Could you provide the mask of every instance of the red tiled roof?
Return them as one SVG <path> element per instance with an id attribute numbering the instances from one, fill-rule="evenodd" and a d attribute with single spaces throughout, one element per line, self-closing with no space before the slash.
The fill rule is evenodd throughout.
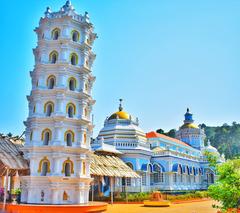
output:
<path id="1" fill-rule="evenodd" d="M 162 138 L 168 140 L 169 140 L 178 144 L 179 144 L 190 147 L 189 145 L 184 142 L 179 140 L 165 135 L 152 131 L 153 132 L 146 133 L 146 137 L 149 138 Z"/>

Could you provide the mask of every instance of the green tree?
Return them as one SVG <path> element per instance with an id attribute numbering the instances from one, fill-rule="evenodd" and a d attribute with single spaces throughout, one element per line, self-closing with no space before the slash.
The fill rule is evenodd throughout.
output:
<path id="1" fill-rule="evenodd" d="M 226 212 L 228 209 L 235 208 L 239 208 L 240 206 L 239 201 L 240 203 L 240 159 L 236 159 L 232 160 L 229 160 L 222 164 L 217 166 L 218 179 L 215 184 L 212 185 L 208 187 L 209 196 L 220 203 L 220 205 L 215 205 L 212 207 L 219 208 L 220 208 L 222 212 Z"/>
<path id="2" fill-rule="evenodd" d="M 205 155 L 209 163 L 210 168 L 211 167 L 215 169 L 213 170 L 216 170 L 218 157 L 217 155 L 212 153 L 208 151 L 206 151 L 203 153 L 204 157 Z"/>
<path id="3" fill-rule="evenodd" d="M 176 130 L 174 129 L 172 129 L 168 132 L 164 134 L 170 137 L 175 138 L 176 136 Z"/>
<path id="4" fill-rule="evenodd" d="M 160 134 L 164 134 L 164 130 L 160 128 L 161 129 L 157 129 L 156 132 Z"/>

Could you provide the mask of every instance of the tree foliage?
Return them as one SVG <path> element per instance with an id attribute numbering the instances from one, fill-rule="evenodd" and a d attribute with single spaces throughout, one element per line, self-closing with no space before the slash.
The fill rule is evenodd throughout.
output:
<path id="1" fill-rule="evenodd" d="M 211 140 L 211 144 L 218 149 L 220 153 L 224 153 L 227 159 L 232 159 L 232 158 L 240 156 L 240 124 L 233 122 L 232 125 L 224 124 L 222 126 L 214 127 L 209 127 L 204 124 L 200 125 L 204 128 L 207 138 L 206 140 L 209 139 Z"/>
<path id="2" fill-rule="evenodd" d="M 217 166 L 218 179 L 215 184 L 209 186 L 208 190 L 209 196 L 220 203 L 220 206 L 216 205 L 213 207 L 219 208 L 224 212 L 232 208 L 239 208 L 240 206 L 240 159 L 235 159 L 233 160 L 229 160 L 222 164 Z"/>
<path id="3" fill-rule="evenodd" d="M 218 157 L 217 155 L 208 151 L 206 151 L 202 154 L 204 154 L 204 157 L 205 155 L 207 159 L 209 163 L 210 168 L 211 167 L 215 169 L 214 170 L 216 169 Z"/>
<path id="4" fill-rule="evenodd" d="M 176 130 L 174 129 L 169 130 L 171 131 L 166 132 L 162 129 L 161 128 L 155 131 L 158 133 L 163 134 L 170 137 L 175 138 L 176 134 Z"/>

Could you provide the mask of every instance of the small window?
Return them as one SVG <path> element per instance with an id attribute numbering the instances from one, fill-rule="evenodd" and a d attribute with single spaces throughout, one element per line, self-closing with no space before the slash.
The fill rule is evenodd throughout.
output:
<path id="1" fill-rule="evenodd" d="M 65 176 L 71 176 L 71 167 L 70 163 L 66 163 L 65 166 Z"/>
<path id="2" fill-rule="evenodd" d="M 58 39 L 60 35 L 60 29 L 56 28 L 52 31 L 52 39 L 54 40 L 58 40 Z"/>
<path id="3" fill-rule="evenodd" d="M 51 116 L 51 115 L 53 111 L 52 105 L 50 103 L 47 107 L 46 114 L 46 116 Z"/>
<path id="4" fill-rule="evenodd" d="M 43 145 L 49 145 L 49 143 L 51 139 L 52 133 L 51 135 L 51 130 L 47 129 L 45 129 L 42 133 L 42 137 Z"/>
<path id="5" fill-rule="evenodd" d="M 73 65 L 77 65 L 78 63 L 78 58 L 77 54 L 73 53 L 72 53 L 70 58 L 72 66 Z"/>
<path id="6" fill-rule="evenodd" d="M 53 89 L 55 85 L 55 76 L 49 76 L 47 81 L 47 85 L 48 89 Z"/>
<path id="7" fill-rule="evenodd" d="M 46 176 L 48 171 L 48 162 L 43 162 L 42 165 L 42 169 L 41 176 Z"/>
<path id="8" fill-rule="evenodd" d="M 65 142 L 67 142 L 67 146 L 72 146 L 72 136 L 69 132 L 66 137 L 67 137 L 67 141 Z"/>
<path id="9" fill-rule="evenodd" d="M 56 51 L 52 51 L 54 52 L 51 52 L 49 56 L 49 60 L 51 64 L 55 64 L 57 62 L 58 58 L 58 53 Z"/>
<path id="10" fill-rule="evenodd" d="M 47 102 L 49 103 L 46 103 L 44 107 L 44 112 L 47 114 L 45 115 L 49 117 L 50 115 L 51 117 L 52 112 L 53 114 L 54 108 L 54 104 L 51 102 Z"/>
<path id="11" fill-rule="evenodd" d="M 65 141 L 67 146 L 72 146 L 72 144 L 74 141 L 74 133 L 72 131 L 68 130 L 69 131 L 65 132 Z"/>
<path id="12" fill-rule="evenodd" d="M 79 40 L 79 33 L 77 31 L 73 31 L 72 34 L 72 39 L 75 43 L 76 42 Z"/>
<path id="13" fill-rule="evenodd" d="M 76 80 L 73 78 L 72 77 L 69 81 L 69 90 L 74 91 L 75 91 L 76 85 Z"/>
<path id="14" fill-rule="evenodd" d="M 66 176 L 71 176 L 71 174 L 74 174 L 74 165 L 72 161 L 71 162 L 70 158 L 69 158 L 63 162 L 62 173 Z"/>
<path id="15" fill-rule="evenodd" d="M 74 109 L 73 111 L 73 106 L 69 106 L 68 109 L 68 116 L 69 118 L 73 118 L 73 117 L 74 111 L 73 113 Z"/>
<path id="16" fill-rule="evenodd" d="M 67 113 L 69 118 L 73 118 L 76 110 L 75 105 L 71 103 L 69 103 L 66 108 Z"/>

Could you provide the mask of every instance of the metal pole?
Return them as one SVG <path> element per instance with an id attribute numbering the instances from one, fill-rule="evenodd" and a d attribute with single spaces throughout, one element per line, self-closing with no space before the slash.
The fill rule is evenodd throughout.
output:
<path id="1" fill-rule="evenodd" d="M 125 183 L 125 189 L 126 197 L 126 201 L 128 204 L 128 200 L 127 187 L 127 180 Z"/>
<path id="2" fill-rule="evenodd" d="M 94 199 L 94 180 L 92 183 L 92 202 Z"/>
<path id="3" fill-rule="evenodd" d="M 111 193 L 111 205 L 113 205 L 113 177 L 110 177 L 110 181 Z"/>
<path id="4" fill-rule="evenodd" d="M 8 186 L 8 182 L 9 170 L 7 167 L 6 176 L 5 185 L 4 183 L 5 187 L 4 185 L 4 197 L 2 211 L 4 211 L 6 206 L 6 201 Z"/>

